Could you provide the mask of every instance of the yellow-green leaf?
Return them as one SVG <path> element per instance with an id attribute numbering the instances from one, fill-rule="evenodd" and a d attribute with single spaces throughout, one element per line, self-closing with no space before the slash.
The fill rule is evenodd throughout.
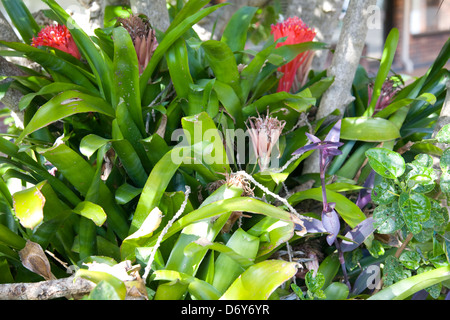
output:
<path id="1" fill-rule="evenodd" d="M 16 192 L 13 196 L 13 204 L 16 215 L 22 225 L 26 228 L 32 229 L 41 223 L 44 217 L 43 209 L 45 202 L 45 198 L 41 192 L 41 188 L 47 182 L 45 181 L 35 186 L 22 191 Z"/>

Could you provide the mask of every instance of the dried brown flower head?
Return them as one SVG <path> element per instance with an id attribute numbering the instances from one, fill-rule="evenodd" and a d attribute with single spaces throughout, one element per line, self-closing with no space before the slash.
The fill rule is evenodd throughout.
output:
<path id="1" fill-rule="evenodd" d="M 143 15 L 132 15 L 127 18 L 118 18 L 116 25 L 124 27 L 130 35 L 134 45 L 137 54 L 139 65 L 139 69 L 141 75 L 149 63 L 152 56 L 158 45 L 158 42 L 156 38 L 155 32 L 152 28 L 147 18 Z"/>

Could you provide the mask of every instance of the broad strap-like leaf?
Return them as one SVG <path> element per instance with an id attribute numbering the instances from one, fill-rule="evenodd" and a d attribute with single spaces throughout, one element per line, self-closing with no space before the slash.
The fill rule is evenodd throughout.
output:
<path id="1" fill-rule="evenodd" d="M 17 140 L 17 142 L 21 141 L 26 136 L 41 128 L 45 127 L 52 123 L 78 113 L 97 112 L 111 117 L 115 117 L 115 113 L 114 110 L 104 99 L 86 94 L 81 92 L 69 90 L 71 91 L 66 91 L 56 96 L 39 108 L 21 134 Z"/>

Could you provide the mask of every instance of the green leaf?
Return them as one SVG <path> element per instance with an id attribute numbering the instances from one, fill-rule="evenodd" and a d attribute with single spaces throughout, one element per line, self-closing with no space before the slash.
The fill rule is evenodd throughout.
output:
<path id="1" fill-rule="evenodd" d="M 266 260 L 250 267 L 236 279 L 228 289 L 220 298 L 220 300 L 267 300 L 275 289 L 296 274 L 297 270 L 296 263 L 294 263 L 278 260 Z M 272 275 L 269 277 L 266 275 Z"/>
<path id="2" fill-rule="evenodd" d="M 341 139 L 371 142 L 378 142 L 394 140 L 400 137 L 399 129 L 391 121 L 380 118 L 368 118 L 362 117 L 358 118 L 346 117 L 342 119 L 341 130 Z"/>
<path id="3" fill-rule="evenodd" d="M 97 112 L 111 117 L 115 116 L 114 110 L 111 107 L 106 101 L 100 98 L 89 95 L 76 91 L 65 91 L 55 97 L 39 108 L 21 134 L 17 140 L 16 143 L 20 142 L 23 138 L 39 129 L 47 126 L 52 123 L 78 113 Z"/>
<path id="4" fill-rule="evenodd" d="M 216 300 L 220 297 L 220 293 L 210 284 L 195 277 L 181 272 L 170 270 L 157 270 L 153 272 L 154 280 L 162 280 L 169 281 L 183 285 L 187 286 L 191 294 L 196 298 L 202 300 Z"/>
<path id="5" fill-rule="evenodd" d="M 127 203 L 129 202 L 136 197 L 142 192 L 142 188 L 137 188 L 126 183 L 122 184 L 119 188 L 118 187 L 115 193 L 115 199 L 117 203 L 122 205 Z"/>
<path id="6" fill-rule="evenodd" d="M 279 246 L 291 239 L 294 234 L 294 223 L 290 222 L 281 221 L 270 217 L 265 217 L 259 221 L 246 232 L 254 236 L 260 237 L 261 241 L 258 252 L 257 258 L 261 258 L 269 254 L 275 250 Z M 267 241 L 263 241 L 262 237 L 268 237 Z"/>
<path id="7" fill-rule="evenodd" d="M 183 38 L 179 38 L 167 51 L 165 56 L 172 82 L 178 97 L 187 99 L 190 91 L 190 85 L 194 84 L 193 80 L 191 76 L 189 68 L 188 55 L 185 41 Z"/>
<path id="8" fill-rule="evenodd" d="M 226 43 L 214 40 L 203 41 L 202 45 L 203 51 L 204 49 L 206 59 L 214 74 L 216 79 L 230 86 L 234 90 L 238 97 L 242 96 L 241 95 L 241 91 L 239 83 L 239 73 L 234 55 L 230 48 Z"/>
<path id="9" fill-rule="evenodd" d="M 84 201 L 80 203 L 73 209 L 73 213 L 74 212 L 86 218 L 91 220 L 98 226 L 102 226 L 103 224 L 106 220 L 106 214 L 103 209 L 103 208 L 96 204 L 89 201 Z"/>
<path id="10" fill-rule="evenodd" d="M 346 300 L 349 294 L 349 290 L 348 286 L 343 283 L 337 282 L 333 282 L 324 290 L 325 300 Z"/>
<path id="11" fill-rule="evenodd" d="M 400 255 L 399 260 L 405 267 L 409 269 L 414 270 L 418 269 L 420 265 L 421 258 L 420 254 L 416 251 L 405 251 Z"/>
<path id="12" fill-rule="evenodd" d="M 337 273 L 340 267 L 340 264 L 339 259 L 337 254 L 331 254 L 327 256 L 326 256 L 324 260 L 320 263 L 318 271 L 319 272 L 325 276 L 325 282 L 323 286 L 324 290 L 325 289 L 331 284 Z"/>
<path id="13" fill-rule="evenodd" d="M 288 63 L 298 56 L 301 53 L 312 50 L 321 50 L 327 48 L 328 44 L 320 42 L 316 42 L 305 42 L 296 44 L 288 45 L 283 45 L 277 48 L 273 51 L 273 55 L 281 57 L 280 62 L 275 64 L 276 68 Z M 272 60 L 270 56 L 268 59 L 273 62 L 273 58 Z"/>
<path id="14" fill-rule="evenodd" d="M 92 183 L 95 173 L 94 169 L 77 153 L 66 145 L 63 144 L 41 151 L 41 154 L 57 168 L 59 173 L 63 175 L 72 185 L 76 189 L 84 196 L 86 196 Z M 117 233 L 120 238 L 125 238 L 128 233 L 128 224 L 123 211 L 115 202 L 113 195 L 104 183 L 99 183 L 96 203 L 102 206 L 107 215 L 107 221 L 109 226 Z M 58 190 L 57 187 L 53 186 L 54 190 Z"/>
<path id="15" fill-rule="evenodd" d="M 33 37 L 37 35 L 40 30 L 39 26 L 34 19 L 32 15 L 22 0 L 2 0 L 3 5 L 9 16 L 13 24 L 17 29 L 22 38 L 25 43 L 30 44 Z"/>
<path id="16" fill-rule="evenodd" d="M 195 275 L 201 262 L 204 258 L 208 249 L 207 247 L 197 247 L 197 250 L 186 253 L 187 248 L 195 241 L 207 241 L 212 242 L 223 227 L 231 214 L 231 210 L 215 219 L 192 221 L 192 222 L 182 226 L 183 229 L 172 249 L 166 264 L 166 269 L 176 270 L 191 275 Z M 241 196 L 242 188 L 230 187 L 226 185 L 222 185 L 201 204 L 198 210 L 214 203 L 219 200 L 228 199 Z M 157 289 L 155 299 L 179 299 L 183 297 L 187 289 L 185 285 L 179 284 L 160 284 Z M 193 212 L 191 212 L 174 223 L 176 223 L 188 216 Z"/>
<path id="17" fill-rule="evenodd" d="M 429 219 L 430 217 L 431 204 L 429 199 L 425 195 L 417 193 L 413 193 L 409 194 L 404 192 L 399 196 L 399 208 L 402 213 L 407 227 L 408 227 L 409 231 L 415 234 L 419 233 L 422 229 L 421 223 Z"/>
<path id="18" fill-rule="evenodd" d="M 179 167 L 185 163 L 190 163 L 197 160 L 192 158 L 192 151 L 193 147 L 189 147 L 183 148 L 179 147 L 171 150 L 164 155 L 153 168 L 143 188 L 131 225 L 130 232 L 134 232 L 139 228 L 146 217 L 159 203 L 163 194 L 172 178 Z M 198 163 L 198 167 L 203 167 L 200 160 Z"/>
<path id="19" fill-rule="evenodd" d="M 60 82 L 54 82 L 42 87 L 38 92 L 30 93 L 22 97 L 19 103 L 19 110 L 23 110 L 26 109 L 34 98 L 39 95 L 43 96 L 45 95 L 59 93 L 70 90 L 74 90 L 79 91 L 85 93 L 93 93 L 89 91 L 89 90 L 82 86 L 70 83 Z"/>
<path id="20" fill-rule="evenodd" d="M 377 206 L 374 210 L 373 214 L 374 222 L 374 226 L 377 230 L 378 233 L 383 234 L 391 234 L 400 229 L 405 223 L 402 215 L 398 207 L 397 202 L 390 206 L 382 205 Z"/>
<path id="21" fill-rule="evenodd" d="M 236 11 L 233 15 L 229 21 L 222 34 L 221 42 L 223 42 L 234 52 L 238 52 L 244 50 L 247 39 L 247 35 L 249 27 L 253 17 L 258 9 L 257 7 L 243 6 Z"/>
<path id="22" fill-rule="evenodd" d="M 14 209 L 16 216 L 19 220 L 23 227 L 33 229 L 42 222 L 44 217 L 43 209 L 46 200 L 40 190 L 46 182 L 44 181 L 37 185 L 32 187 L 25 190 L 16 192 L 13 196 L 13 201 Z"/>
<path id="23" fill-rule="evenodd" d="M 253 87 L 257 84 L 256 80 L 262 68 L 266 62 L 268 57 L 272 52 L 275 48 L 276 44 L 275 43 L 258 52 L 253 58 L 247 66 L 247 67 L 242 70 L 240 83 L 242 91 L 243 99 L 246 100 L 249 94 Z"/>
<path id="24" fill-rule="evenodd" d="M 48 5 L 55 15 L 59 23 L 67 26 L 81 54 L 85 57 L 94 73 L 97 84 L 105 100 L 112 103 L 112 90 L 113 72 L 112 63 L 108 56 L 102 51 L 97 49 L 98 48 L 89 36 L 85 33 L 68 13 L 54 0 L 41 0 Z"/>
<path id="25" fill-rule="evenodd" d="M 94 134 L 89 134 L 82 139 L 80 143 L 80 151 L 85 157 L 89 158 L 99 149 L 107 144 L 111 141 L 110 139 L 106 139 Z"/>
<path id="26" fill-rule="evenodd" d="M 408 270 L 404 269 L 403 265 L 399 262 L 398 258 L 394 256 L 388 256 L 385 261 L 385 265 L 383 271 L 383 275 L 384 285 L 389 286 L 396 282 L 400 280 L 405 279 L 411 276 L 411 272 Z"/>
<path id="27" fill-rule="evenodd" d="M 112 285 L 107 281 L 103 280 L 99 282 L 89 294 L 89 295 L 86 300 L 122 300 L 113 285 Z"/>
<path id="28" fill-rule="evenodd" d="M 380 96 L 383 84 L 386 80 L 389 74 L 391 67 L 396 51 L 397 46 L 399 39 L 399 30 L 396 28 L 392 28 L 386 39 L 384 48 L 379 69 L 375 81 L 371 102 L 366 111 L 364 115 L 367 116 L 372 116 L 375 109 L 375 106 Z"/>
<path id="29" fill-rule="evenodd" d="M 221 253 L 215 262 L 214 278 L 212 284 L 222 295 L 228 288 L 245 269 L 236 261 L 224 253 Z M 250 260 L 254 260 L 258 251 L 259 243 L 259 239 L 253 236 L 241 229 L 237 229 L 233 234 L 227 243 L 227 246 L 237 253 Z"/>
<path id="30" fill-rule="evenodd" d="M 164 234 L 163 240 L 168 238 L 190 224 L 194 223 L 194 222 L 225 214 L 234 211 L 244 211 L 252 213 L 260 214 L 275 218 L 280 220 L 289 222 L 293 219 L 290 213 L 282 209 L 252 198 L 242 197 L 234 198 L 217 201 L 199 208 L 187 214 L 173 223 L 172 227 L 170 227 L 165 235 Z M 159 234 L 155 234 L 149 242 L 148 245 L 154 245 Z"/>
<path id="31" fill-rule="evenodd" d="M 89 79 L 92 75 L 66 60 L 63 59 L 51 53 L 38 48 L 36 48 L 26 44 L 12 42 L 0 41 L 0 44 L 11 48 L 19 52 L 23 52 L 29 59 L 36 62 L 44 68 L 55 72 L 63 76 L 70 75 L 68 81 L 72 81 L 73 83 L 83 87 L 91 93 L 97 95 L 99 94 L 98 90 Z M 62 86 L 59 92 L 63 90 Z"/>
<path id="32" fill-rule="evenodd" d="M 181 123 L 188 140 L 192 146 L 203 141 L 210 142 L 212 145 L 211 153 L 203 158 L 203 162 L 211 167 L 211 172 L 219 172 L 223 173 L 229 171 L 229 163 L 222 139 L 222 135 L 218 130 L 213 120 L 207 113 L 203 112 L 202 113 L 192 116 L 182 118 Z"/>
<path id="33" fill-rule="evenodd" d="M 388 287 L 383 289 L 374 295 L 368 298 L 368 300 L 403 300 L 417 292 L 421 290 L 429 287 L 433 285 L 450 279 L 450 265 L 445 267 L 441 267 L 430 271 L 424 272 L 419 274 L 400 281 Z"/>
<path id="34" fill-rule="evenodd" d="M 113 147 L 123 166 L 129 177 L 137 187 L 142 188 L 145 184 L 147 180 L 148 176 L 143 166 L 137 153 L 130 142 L 124 139 L 122 140 L 115 140 L 111 142 L 112 146 Z"/>
<path id="35" fill-rule="evenodd" d="M 440 143 L 446 143 L 446 144 L 450 143 L 450 124 L 447 124 L 440 129 L 436 135 L 436 140 Z"/>
<path id="36" fill-rule="evenodd" d="M 113 122 L 113 131 L 112 138 L 118 140 L 122 140 L 114 145 L 118 150 L 123 148 L 122 155 L 128 155 L 130 144 L 135 151 L 131 151 L 133 155 L 128 157 L 129 164 L 136 161 L 135 165 L 140 165 L 147 170 L 150 170 L 149 162 L 144 147 L 141 142 L 143 136 L 139 128 L 135 123 L 125 101 L 121 99 L 116 108 L 116 118 Z M 138 159 L 134 160 L 136 152 Z M 114 130 L 118 128 L 118 130 Z"/>
<path id="37" fill-rule="evenodd" d="M 262 113 L 267 107 L 280 103 L 284 106 L 286 106 L 300 113 L 307 111 L 308 109 L 316 103 L 316 99 L 311 96 L 311 92 L 307 89 L 306 89 L 296 94 L 292 94 L 285 92 L 279 92 L 263 96 L 253 103 L 245 107 L 243 111 L 245 115 L 249 115 L 257 111 Z"/>
<path id="38" fill-rule="evenodd" d="M 190 0 L 185 3 L 181 9 L 174 18 L 172 22 L 168 28 L 166 32 L 167 33 L 172 30 L 179 25 L 186 19 L 190 16 L 194 14 L 204 7 L 205 5 L 209 3 L 209 0 Z"/>
<path id="39" fill-rule="evenodd" d="M 79 269 L 75 275 L 75 279 L 79 277 L 86 279 L 98 284 L 103 281 L 108 282 L 109 284 L 114 290 L 117 296 L 120 300 L 124 300 L 126 296 L 126 287 L 123 281 L 112 275 L 106 272 L 100 271 L 93 271 L 85 269 Z"/>
<path id="40" fill-rule="evenodd" d="M 0 224 L 0 241 L 5 244 L 15 249 L 20 250 L 24 248 L 26 244 L 26 240 L 12 231 L 7 227 L 2 224 Z"/>
<path id="41" fill-rule="evenodd" d="M 352 228 L 356 227 L 359 223 L 366 219 L 364 213 L 362 213 L 361 209 L 346 197 L 338 193 L 328 190 L 326 192 L 328 201 L 336 203 L 336 210 L 342 218 L 346 221 L 348 225 Z M 292 195 L 287 199 L 291 205 L 295 205 L 304 200 L 308 199 L 312 199 L 318 201 L 322 201 L 322 193 L 321 188 L 314 188 L 307 190 L 298 192 Z"/>
<path id="42" fill-rule="evenodd" d="M 314 277 L 314 271 L 308 271 L 305 277 L 305 282 L 308 288 L 308 290 L 314 293 L 318 291 L 324 286 L 325 282 L 325 277 L 322 273 L 318 272 Z"/>
<path id="43" fill-rule="evenodd" d="M 162 214 L 161 210 L 156 206 L 150 213 L 144 221 L 140 228 L 135 232 L 129 235 L 122 243 L 120 249 L 122 260 L 129 259 L 134 256 L 134 251 L 137 247 L 141 247 L 145 245 L 146 241 L 152 236 L 154 231 L 160 226 L 162 219 Z"/>
<path id="44" fill-rule="evenodd" d="M 390 179 L 394 179 L 400 177 L 404 172 L 406 168 L 405 162 L 402 156 L 395 152 L 385 148 L 373 148 L 366 151 L 366 155 L 368 159 L 370 165 L 375 172 L 384 177 Z"/>
<path id="45" fill-rule="evenodd" d="M 218 99 L 229 114 L 233 119 L 236 124 L 236 128 L 243 128 L 244 126 L 242 111 L 242 104 L 239 97 L 232 87 L 227 84 L 217 80 L 214 83 L 214 90 L 217 95 Z"/>
<path id="46" fill-rule="evenodd" d="M 441 168 L 443 173 L 449 174 L 450 172 L 450 148 L 447 148 L 443 153 L 440 159 L 440 166 Z"/>
<path id="47" fill-rule="evenodd" d="M 165 53 L 175 41 L 187 31 L 196 23 L 209 14 L 227 4 L 220 4 L 208 7 L 200 11 L 197 11 L 201 8 L 200 5 L 197 6 L 193 4 L 203 3 L 204 1 L 201 2 L 197 1 L 194 2 L 190 1 L 190 3 L 194 5 L 188 7 L 193 11 L 182 10 L 177 17 L 168 28 L 163 39 L 159 44 L 146 68 L 140 78 L 140 86 L 141 96 L 142 96 L 149 81 L 154 71 L 161 60 Z"/>
<path id="48" fill-rule="evenodd" d="M 381 182 L 374 185 L 374 186 L 371 193 L 371 198 L 374 203 L 380 205 L 387 205 L 393 202 L 399 195 L 394 183 L 391 182 L 393 181 L 388 179 L 384 178 L 383 178 Z"/>
<path id="49" fill-rule="evenodd" d="M 127 30 L 121 26 L 113 29 L 114 49 L 114 59 L 113 63 L 114 69 L 114 92 L 116 96 L 115 100 L 119 103 L 122 99 L 135 124 L 143 135 L 145 132 L 141 106 L 141 98 L 139 84 L 139 73 L 138 60 L 133 42 Z"/>
<path id="50" fill-rule="evenodd" d="M 423 94 L 416 98 L 415 99 L 407 98 L 402 99 L 394 101 L 385 108 L 376 113 L 376 117 L 382 118 L 386 118 L 388 117 L 397 111 L 406 106 L 408 106 L 414 102 L 419 101 L 425 101 L 430 104 L 435 104 L 436 100 L 436 97 L 431 93 L 423 93 Z"/>

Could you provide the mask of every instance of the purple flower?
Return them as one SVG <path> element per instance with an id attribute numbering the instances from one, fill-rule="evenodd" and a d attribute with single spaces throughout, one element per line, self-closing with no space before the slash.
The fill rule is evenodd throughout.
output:
<path id="1" fill-rule="evenodd" d="M 321 223 L 328 234 L 327 239 L 328 244 L 331 245 L 334 243 L 339 232 L 340 226 L 339 216 L 334 209 L 336 204 L 327 202 L 325 183 L 325 172 L 328 165 L 333 157 L 343 153 L 337 148 L 343 145 L 343 143 L 339 142 L 340 136 L 341 120 L 339 120 L 326 136 L 325 140 L 321 140 L 312 134 L 306 133 L 306 135 L 312 143 L 300 148 L 293 153 L 293 155 L 299 155 L 311 150 L 319 150 L 320 160 L 320 175 L 322 186 L 323 210 L 322 209 Z"/>
<path id="2" fill-rule="evenodd" d="M 340 134 L 341 120 L 339 120 L 327 135 L 324 141 L 321 140 L 317 137 L 309 133 L 305 133 L 308 138 L 312 143 L 296 150 L 292 155 L 298 155 L 311 150 L 320 150 L 325 161 L 325 166 L 328 165 L 331 160 L 334 156 L 342 154 L 340 150 L 336 149 L 344 144 L 339 142 L 340 138 Z"/>

